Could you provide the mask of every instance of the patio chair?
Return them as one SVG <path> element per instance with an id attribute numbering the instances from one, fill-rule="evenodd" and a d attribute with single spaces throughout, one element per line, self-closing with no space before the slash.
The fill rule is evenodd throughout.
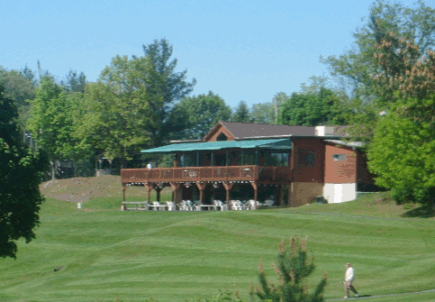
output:
<path id="1" fill-rule="evenodd" d="M 257 202 L 254 200 L 249 200 L 248 203 L 250 207 L 251 210 L 255 210 L 257 208 L 258 202 Z"/>
<path id="2" fill-rule="evenodd" d="M 186 200 L 182 200 L 179 207 L 180 211 L 187 211 L 189 210 L 188 207 Z"/>
<path id="3" fill-rule="evenodd" d="M 230 201 L 231 207 L 231 209 L 234 210 L 242 210 L 241 202 L 238 200 L 235 201 L 233 200 Z"/>
<path id="4" fill-rule="evenodd" d="M 266 200 L 264 203 L 265 206 L 269 206 L 269 207 L 273 206 L 274 202 L 273 200 Z"/>
<path id="5" fill-rule="evenodd" d="M 195 211 L 201 211 L 201 204 L 200 206 L 199 201 L 195 201 L 193 202 L 189 201 L 190 203 L 191 209 Z"/>
<path id="6" fill-rule="evenodd" d="M 153 204 L 154 210 L 157 211 L 155 210 L 160 211 L 158 210 L 162 211 L 166 210 L 168 207 L 168 206 L 157 201 L 154 201 Z"/>
<path id="7" fill-rule="evenodd" d="M 241 204 L 242 210 L 251 210 L 251 206 L 249 202 L 245 200 L 246 201 L 242 201 Z"/>
<path id="8" fill-rule="evenodd" d="M 168 211 L 176 211 L 176 207 L 175 203 L 171 201 L 167 201 L 166 203 L 168 207 Z"/>
<path id="9" fill-rule="evenodd" d="M 219 200 L 214 200 L 215 208 L 217 211 L 220 207 L 220 211 L 224 211 L 228 210 L 228 205 L 225 203 Z"/>
<path id="10" fill-rule="evenodd" d="M 193 204 L 191 200 L 186 200 L 186 205 L 187 211 L 193 211 Z"/>

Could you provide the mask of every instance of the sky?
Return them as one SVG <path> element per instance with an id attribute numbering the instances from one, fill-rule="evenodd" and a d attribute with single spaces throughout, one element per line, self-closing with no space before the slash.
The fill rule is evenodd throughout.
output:
<path id="1" fill-rule="evenodd" d="M 187 80 L 195 78 L 197 82 L 192 95 L 204 94 L 211 91 L 219 95 L 233 108 L 242 100 L 249 105 L 270 102 L 277 92 L 290 93 L 299 91 L 301 83 L 307 83 L 311 76 L 328 76 L 328 67 L 320 62 L 320 57 L 342 54 L 351 48 L 355 30 L 365 24 L 373 0 L 282 0 L 278 1 L 236 0 L 126 0 L 122 1 L 78 0 L 47 1 L 43 0 L 0 0 L 0 66 L 7 69 L 22 69 L 27 64 L 30 69 L 37 70 L 37 61 L 60 81 L 71 70 L 85 73 L 89 81 L 96 81 L 100 73 L 116 55 L 143 56 L 143 45 L 148 45 L 156 39 L 166 38 L 173 46 L 173 57 L 178 60 L 177 71 L 187 70 Z M 435 0 L 426 0 L 426 4 L 434 8 Z M 401 1 L 406 5 L 412 5 L 413 1 Z"/>

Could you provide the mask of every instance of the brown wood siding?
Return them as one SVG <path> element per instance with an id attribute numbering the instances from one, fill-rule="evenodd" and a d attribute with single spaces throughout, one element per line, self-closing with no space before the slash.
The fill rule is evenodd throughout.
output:
<path id="1" fill-rule="evenodd" d="M 334 183 L 338 184 L 343 183 L 357 183 L 357 152 L 353 150 L 349 147 L 339 146 L 331 144 L 325 144 L 325 183 Z M 333 155 L 341 154 L 345 156 L 344 160 L 334 161 Z"/>
<path id="2" fill-rule="evenodd" d="M 322 142 L 321 138 L 292 138 L 292 158 L 290 159 L 292 164 L 291 166 L 293 170 L 293 182 L 318 183 L 323 183 L 324 177 L 324 155 L 325 151 L 323 142 Z M 300 165 L 300 161 L 299 154 L 301 150 L 314 151 L 314 166 L 306 166 Z"/>

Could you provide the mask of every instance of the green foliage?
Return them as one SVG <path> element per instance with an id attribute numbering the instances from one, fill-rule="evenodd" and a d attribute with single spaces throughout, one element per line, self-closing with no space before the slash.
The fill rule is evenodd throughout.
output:
<path id="1" fill-rule="evenodd" d="M 209 93 L 185 98 L 176 105 L 174 109 L 178 112 L 177 117 L 182 118 L 186 121 L 186 130 L 182 133 L 184 138 L 199 139 L 206 135 L 215 124 L 220 120 L 227 121 L 231 118 L 231 109 L 219 95 L 215 94 L 210 90 Z"/>
<path id="2" fill-rule="evenodd" d="M 0 187 L 0 257 L 10 257 L 15 258 L 17 251 L 17 242 L 20 238 L 24 238 L 27 243 L 35 238 L 34 229 L 39 223 L 39 218 L 38 213 L 40 205 L 44 200 L 39 191 L 38 185 L 42 176 L 41 172 L 45 169 L 47 162 L 44 156 L 39 153 L 34 152 L 22 144 L 18 123 L 18 113 L 13 101 L 5 97 L 3 93 L 4 89 L 0 83 L 0 179 L 2 184 Z"/>
<path id="3" fill-rule="evenodd" d="M 81 139 L 81 144 L 102 151 L 108 159 L 121 158 L 125 160 L 129 159 L 143 147 L 149 140 L 149 134 L 146 130 L 154 121 L 150 110 L 149 99 L 153 96 L 149 95 L 146 88 L 147 74 L 150 68 L 149 60 L 142 58 L 129 60 L 126 56 L 116 56 L 112 61 L 111 65 L 105 68 L 101 74 L 100 79 L 97 83 L 87 84 L 84 96 L 82 123 L 76 133 Z"/>
<path id="4" fill-rule="evenodd" d="M 30 101 L 31 105 L 30 116 L 27 122 L 27 128 L 36 140 L 38 147 L 43 149 L 54 166 L 55 160 L 84 158 L 83 157 L 87 152 L 87 148 L 80 143 L 75 133 L 83 118 L 82 101 L 82 94 L 78 93 L 72 94 L 65 93 L 60 85 L 56 84 L 52 77 L 46 76 L 41 79 L 40 86 L 36 89 L 35 98 Z"/>
<path id="5" fill-rule="evenodd" d="M 289 97 L 286 93 L 282 92 L 278 92 L 273 98 L 273 102 L 274 118 L 273 122 L 274 124 L 278 124 L 278 119 L 279 113 L 281 109 L 282 104 L 284 104 L 289 98 Z"/>
<path id="6" fill-rule="evenodd" d="M 401 86 L 407 82 L 404 78 L 418 61 L 426 56 L 427 51 L 435 45 L 435 10 L 426 6 L 422 1 L 418 1 L 415 8 L 406 7 L 399 3 L 392 4 L 387 1 L 377 0 L 370 9 L 370 14 L 365 25 L 354 33 L 355 43 L 354 47 L 343 55 L 338 56 L 331 56 L 322 61 L 330 67 L 332 74 L 346 84 L 353 101 L 348 104 L 348 108 L 353 111 L 351 135 L 370 140 L 373 134 L 373 129 L 379 116 L 379 112 L 388 109 L 397 99 L 395 95 L 399 88 L 405 90 L 409 83 L 405 87 Z"/>
<path id="7" fill-rule="evenodd" d="M 259 279 L 261 291 L 257 288 L 255 295 L 263 301 L 282 302 L 319 302 L 324 301 L 323 294 L 326 284 L 327 275 L 325 271 L 325 275 L 312 294 L 308 294 L 308 287 L 305 280 L 308 276 L 312 274 L 315 268 L 314 261 L 314 257 L 309 263 L 306 249 L 308 242 L 300 239 L 296 239 L 292 237 L 290 241 L 290 249 L 286 248 L 283 239 L 279 245 L 278 260 L 278 265 L 273 264 L 273 268 L 280 280 L 280 285 L 278 286 L 267 281 L 262 262 L 259 266 Z M 251 285 L 251 296 L 254 297 L 254 293 Z"/>
<path id="8" fill-rule="evenodd" d="M 289 99 L 281 105 L 278 122 L 281 124 L 292 125 L 315 126 L 329 124 L 345 124 L 346 120 L 338 95 L 332 90 L 322 87 L 318 92 L 298 93 L 293 93 Z"/>
<path id="9" fill-rule="evenodd" d="M 66 91 L 72 93 L 77 92 L 84 93 L 86 84 L 86 77 L 84 73 L 82 71 L 79 75 L 76 71 L 70 70 L 66 76 L 65 80 L 61 82 L 61 85 L 65 87 Z"/>
<path id="10" fill-rule="evenodd" d="M 148 100 L 149 106 L 149 110 L 148 114 L 151 118 L 153 122 L 148 125 L 147 129 L 150 134 L 153 146 L 160 146 L 165 141 L 172 137 L 176 133 L 184 129 L 182 121 L 178 117 L 179 115 L 177 109 L 173 110 L 175 102 L 180 100 L 192 92 L 197 80 L 193 79 L 190 83 L 186 81 L 186 77 L 187 71 L 176 72 L 177 59 L 170 60 L 173 52 L 173 48 L 166 39 L 156 40 L 151 44 L 143 46 L 145 56 L 143 58 L 133 57 L 133 61 L 145 59 L 149 61 L 150 67 L 145 75 L 146 79 L 147 94 L 151 97 Z M 143 78 L 139 75 L 139 82 Z"/>
<path id="11" fill-rule="evenodd" d="M 393 190 L 393 195 L 398 203 L 409 202 L 417 202 L 433 205 L 435 198 L 435 161 L 433 155 L 435 151 L 435 141 L 433 137 L 435 126 L 433 119 L 433 113 L 435 109 L 435 102 L 433 97 L 426 100 L 410 99 L 399 101 L 393 106 L 388 114 L 380 119 L 374 131 L 373 141 L 370 145 L 368 154 L 370 171 L 377 174 L 376 183 L 380 186 Z"/>
<path id="12" fill-rule="evenodd" d="M 14 103 L 18 110 L 20 126 L 23 127 L 28 117 L 28 112 L 30 108 L 29 103 L 26 101 L 33 99 L 35 94 L 35 90 L 36 84 L 34 80 L 34 75 L 32 71 L 26 67 L 26 68 L 21 71 L 13 70 L 6 70 L 0 66 L 0 82 L 3 83 L 4 89 L 4 96 L 9 99 L 13 100 Z"/>
<path id="13" fill-rule="evenodd" d="M 252 120 L 250 114 L 249 109 L 246 102 L 241 100 L 235 109 L 235 110 L 233 114 L 232 119 L 233 122 L 250 123 Z"/>
<path id="14" fill-rule="evenodd" d="M 251 121 L 255 123 L 270 124 L 274 124 L 275 122 L 275 113 L 274 111 L 275 109 L 273 104 L 269 102 L 265 103 L 263 103 L 253 104 L 250 112 L 251 120 Z"/>

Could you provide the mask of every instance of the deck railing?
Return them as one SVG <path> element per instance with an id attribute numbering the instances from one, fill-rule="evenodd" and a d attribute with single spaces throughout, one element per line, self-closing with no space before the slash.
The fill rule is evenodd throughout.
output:
<path id="1" fill-rule="evenodd" d="M 210 166 L 208 167 L 189 167 L 167 168 L 153 168 L 149 170 L 145 168 L 133 169 L 121 169 L 121 177 L 122 183 L 153 182 L 184 182 L 207 181 L 250 181 L 273 182 L 282 183 L 291 181 L 291 167 L 253 166 Z"/>

